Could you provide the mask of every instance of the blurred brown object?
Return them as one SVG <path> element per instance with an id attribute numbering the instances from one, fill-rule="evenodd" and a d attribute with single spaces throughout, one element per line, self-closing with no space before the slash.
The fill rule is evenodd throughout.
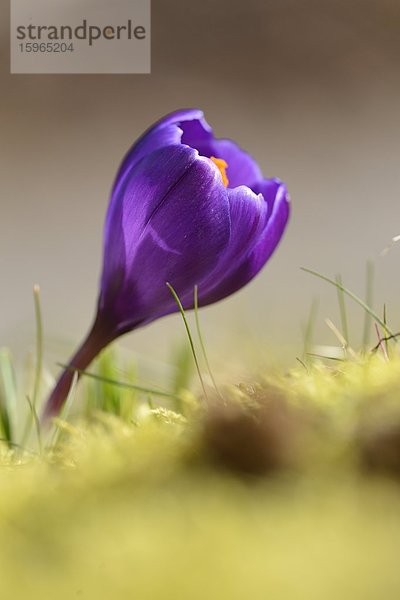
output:
<path id="1" fill-rule="evenodd" d="M 205 449 L 212 462 L 235 472 L 252 475 L 266 475 L 271 474 L 294 467 L 297 461 L 295 440 L 299 424 L 297 415 L 278 391 L 271 389 L 256 394 L 249 405 L 230 400 L 223 404 L 219 398 L 211 406 L 205 419 L 204 432 Z"/>
<path id="2" fill-rule="evenodd" d="M 400 478 L 400 423 L 389 423 L 384 427 L 380 427 L 363 434 L 360 439 L 360 444 L 362 465 L 367 472 L 392 476 Z"/>

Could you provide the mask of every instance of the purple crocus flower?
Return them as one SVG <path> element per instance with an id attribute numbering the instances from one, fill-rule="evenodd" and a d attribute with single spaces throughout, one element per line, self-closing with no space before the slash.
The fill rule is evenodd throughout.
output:
<path id="1" fill-rule="evenodd" d="M 198 285 L 200 307 L 218 301 L 243 287 L 260 271 L 275 249 L 284 231 L 289 215 L 288 195 L 285 185 L 277 179 L 264 179 L 257 163 L 230 139 L 216 139 L 201 110 L 192 109 L 179 111 L 166 116 L 150 128 L 130 149 L 123 161 L 115 181 L 105 223 L 103 268 L 96 317 L 87 337 L 60 378 L 47 403 L 44 418 L 57 414 L 66 399 L 71 383 L 74 370 L 83 370 L 104 347 L 118 336 L 177 310 L 177 306 L 165 282 L 172 283 L 186 309 L 193 308 L 193 288 Z"/>

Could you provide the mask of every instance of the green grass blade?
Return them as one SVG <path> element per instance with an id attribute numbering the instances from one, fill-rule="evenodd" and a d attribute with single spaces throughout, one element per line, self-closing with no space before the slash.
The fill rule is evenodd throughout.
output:
<path id="1" fill-rule="evenodd" d="M 329 355 L 323 355 L 316 353 L 309 353 L 309 356 L 311 356 L 315 358 L 323 359 L 341 362 L 344 362 L 345 359 L 337 357 L 327 356 Z"/>
<path id="2" fill-rule="evenodd" d="M 16 442 L 10 441 L 5 438 L 0 437 L 0 442 L 7 444 L 10 448 L 14 449 L 19 450 L 22 452 L 27 453 L 33 456 L 38 456 L 38 453 L 28 448 L 24 447 L 20 444 Z"/>
<path id="3" fill-rule="evenodd" d="M 22 440 L 21 444 L 24 446 L 29 436 L 36 412 L 37 401 L 39 396 L 43 365 L 43 326 L 40 299 L 40 288 L 38 284 L 33 287 L 33 292 L 36 326 L 36 360 L 32 401 L 29 398 L 29 402 L 35 410 L 31 410 L 27 418 L 25 428 L 22 436 Z"/>
<path id="4" fill-rule="evenodd" d="M 300 267 L 303 271 L 313 275 L 331 284 L 336 287 L 338 287 L 348 296 L 354 301 L 358 304 L 374 319 L 383 327 L 385 327 L 391 336 L 395 337 L 395 335 L 391 329 L 387 326 L 377 313 L 376 313 L 360 298 L 348 289 L 336 281 L 313 270 L 304 267 Z"/>
<path id="5" fill-rule="evenodd" d="M 383 309 L 383 321 L 385 324 L 384 331 L 383 329 L 384 342 L 387 355 L 389 356 L 389 340 L 387 339 L 388 335 L 387 326 L 387 311 L 386 304 L 384 304 Z"/>
<path id="6" fill-rule="evenodd" d="M 137 411 L 139 402 L 139 394 L 137 390 L 135 390 L 124 388 L 120 388 L 118 395 L 118 409 L 119 417 L 126 422 L 130 423 Z M 128 378 L 132 383 L 137 381 L 137 370 L 136 363 L 132 358 L 124 371 Z M 177 391 L 173 387 L 173 392 Z"/>
<path id="7" fill-rule="evenodd" d="M 119 396 L 116 392 L 116 387 L 106 381 L 109 379 L 114 379 L 115 373 L 115 355 L 113 349 L 108 348 L 100 353 L 97 362 L 97 372 L 103 379 L 98 381 L 99 407 L 102 411 L 119 416 L 120 412 Z"/>
<path id="8" fill-rule="evenodd" d="M 39 285 L 35 285 L 33 289 L 34 305 L 35 309 L 36 331 L 36 362 L 34 386 L 32 401 L 33 406 L 36 408 L 42 376 L 43 360 L 43 327 L 40 298 L 40 289 Z"/>
<path id="9" fill-rule="evenodd" d="M 161 390 L 150 388 L 127 382 L 124 382 L 110 378 L 106 377 L 90 372 L 72 367 L 71 366 L 58 363 L 58 367 L 59 366 L 65 369 L 76 372 L 80 375 L 105 383 L 150 394 L 158 396 L 166 397 L 175 399 L 179 399 L 178 396 L 172 393 Z"/>
<path id="10" fill-rule="evenodd" d="M 198 287 L 196 284 L 194 287 L 194 307 L 196 328 L 202 352 L 207 369 L 212 382 L 216 392 L 220 397 L 220 393 L 211 369 L 206 350 L 201 329 L 200 324 L 199 317 L 198 294 Z"/>
<path id="11" fill-rule="evenodd" d="M 173 377 L 172 388 L 177 395 L 181 390 L 188 389 L 193 370 L 193 362 L 191 350 L 185 339 L 184 344 L 180 343 L 174 350 L 172 358 L 172 361 L 175 368 Z"/>
<path id="12" fill-rule="evenodd" d="M 17 391 L 16 376 L 10 351 L 3 347 L 0 351 L 0 416 L 2 428 L 5 437 L 11 445 L 14 440 L 14 432 L 17 420 Z"/>
<path id="13" fill-rule="evenodd" d="M 374 270 L 374 266 L 371 260 L 367 262 L 366 277 L 366 305 L 372 308 L 373 300 L 373 292 Z M 365 316 L 362 343 L 362 347 L 365 351 L 369 345 L 370 339 L 370 334 L 372 321 L 370 313 L 366 312 Z"/>
<path id="14" fill-rule="evenodd" d="M 35 427 L 37 438 L 39 449 L 39 453 L 42 454 L 42 449 L 43 451 L 41 432 L 40 421 L 35 406 L 28 396 L 26 396 L 27 401 L 32 415 L 32 419 L 35 425 Z"/>
<path id="15" fill-rule="evenodd" d="M 306 325 L 304 332 L 303 351 L 303 355 L 302 360 L 306 361 L 308 356 L 311 356 L 311 352 L 313 334 L 314 326 L 316 320 L 319 302 L 318 299 L 314 299 L 311 305 Z"/>
<path id="16" fill-rule="evenodd" d="M 117 388 L 115 385 L 108 383 L 108 380 L 119 380 L 119 374 L 117 368 L 118 361 L 114 346 L 110 346 L 102 351 L 94 364 L 94 370 L 101 378 L 96 381 L 92 395 L 95 401 L 94 406 L 95 410 L 100 410 L 106 413 L 111 414 L 130 422 L 134 408 L 137 402 L 137 390 L 124 388 Z M 127 376 L 132 384 L 136 380 L 136 375 L 132 368 Z M 90 414 L 91 410 L 86 411 Z"/>
<path id="17" fill-rule="evenodd" d="M 204 383 L 201 373 L 197 356 L 190 329 L 183 306 L 175 290 L 171 284 L 167 282 L 166 284 L 175 300 L 184 323 L 192 353 L 195 364 L 198 374 L 203 391 L 203 392 L 207 399 L 207 394 Z"/>
<path id="18" fill-rule="evenodd" d="M 340 273 L 336 277 L 336 283 L 338 284 L 337 291 L 337 295 L 339 307 L 341 323 L 342 333 L 348 345 L 350 343 L 349 336 L 347 313 L 345 300 L 343 288 L 343 284 L 342 279 Z"/>

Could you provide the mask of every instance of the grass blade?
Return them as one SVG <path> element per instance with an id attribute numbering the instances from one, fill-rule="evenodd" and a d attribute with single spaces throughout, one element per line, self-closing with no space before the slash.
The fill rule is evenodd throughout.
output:
<path id="1" fill-rule="evenodd" d="M 384 338 L 386 338 L 388 337 L 387 324 L 387 313 L 386 304 L 384 304 L 383 309 L 383 320 L 385 324 L 385 326 L 383 332 Z M 387 339 L 384 340 L 384 341 L 386 353 L 389 357 L 389 343 Z"/>
<path id="2" fill-rule="evenodd" d="M 204 383 L 201 373 L 198 360 L 191 333 L 183 306 L 175 290 L 171 284 L 167 282 L 166 284 L 174 298 L 176 302 L 184 323 L 192 353 L 200 381 L 205 397 L 207 398 L 207 394 Z"/>
<path id="3" fill-rule="evenodd" d="M 329 328 L 338 340 L 342 347 L 344 355 L 346 359 L 348 353 L 353 359 L 357 360 L 357 355 L 354 351 L 349 345 L 347 341 L 343 335 L 329 318 L 325 318 L 325 322 Z"/>
<path id="4" fill-rule="evenodd" d="M 36 408 L 38 398 L 40 389 L 40 385 L 42 377 L 43 359 L 43 326 L 40 299 L 40 289 L 39 285 L 34 285 L 33 291 L 35 311 L 36 327 L 36 363 L 34 387 L 32 399 L 32 405 Z"/>
<path id="5" fill-rule="evenodd" d="M 348 344 L 350 343 L 349 336 L 348 324 L 346 307 L 344 294 L 343 289 L 343 284 L 342 279 L 340 273 L 336 277 L 336 282 L 338 285 L 337 289 L 337 293 L 340 315 L 343 336 Z"/>
<path id="6" fill-rule="evenodd" d="M 68 370 L 73 371 L 83 376 L 88 377 L 101 382 L 122 387 L 154 395 L 176 399 L 179 399 L 178 396 L 172 393 L 152 388 L 149 388 L 128 382 L 124 382 L 110 378 L 99 375 L 88 371 L 75 368 L 70 366 L 59 363 L 58 362 L 58 366 Z"/>
<path id="7" fill-rule="evenodd" d="M 303 353 L 303 361 L 307 361 L 307 357 L 311 355 L 311 351 L 313 334 L 314 326 L 317 315 L 318 307 L 319 303 L 318 299 L 314 299 L 311 305 L 309 314 L 304 332 Z"/>
<path id="8" fill-rule="evenodd" d="M 372 308 L 373 298 L 374 265 L 371 260 L 367 262 L 366 277 L 366 305 Z M 362 343 L 362 347 L 364 351 L 367 349 L 369 342 L 370 338 L 370 334 L 372 321 L 370 313 L 366 312 L 365 316 Z"/>
<path id="9" fill-rule="evenodd" d="M 32 401 L 29 398 L 29 403 L 33 408 L 28 415 L 22 438 L 22 445 L 25 445 L 30 433 L 36 410 L 37 401 L 39 396 L 40 386 L 42 377 L 43 361 L 43 326 L 40 301 L 40 287 L 36 284 L 33 288 L 33 292 L 36 326 L 36 360 Z"/>
<path id="10" fill-rule="evenodd" d="M 211 369 L 206 350 L 204 342 L 200 325 L 199 317 L 198 312 L 199 314 L 198 299 L 198 287 L 196 284 L 194 287 L 194 307 L 196 328 L 202 352 L 208 372 L 212 381 L 214 387 L 217 394 L 220 396 L 220 393 Z"/>
<path id="11" fill-rule="evenodd" d="M 17 390 L 16 377 L 10 352 L 7 348 L 0 349 L 0 414 L 2 429 L 6 440 L 11 444 L 14 439 L 14 430 L 16 426 L 17 418 Z"/>
<path id="12" fill-rule="evenodd" d="M 174 350 L 172 360 L 175 369 L 173 377 L 172 386 L 173 391 L 178 395 L 181 390 L 188 389 L 193 369 L 193 362 L 191 350 L 187 343 L 186 339 L 185 337 L 184 344 L 180 343 Z"/>
<path id="13" fill-rule="evenodd" d="M 39 417 L 38 416 L 35 405 L 31 401 L 28 395 L 26 397 L 32 416 L 33 423 L 34 421 L 37 438 L 39 449 L 39 454 L 42 454 L 43 447 L 42 446 L 41 430 Z"/>
<path id="14" fill-rule="evenodd" d="M 383 327 L 385 327 L 389 334 L 394 338 L 396 334 L 390 329 L 373 309 L 368 306 L 364 301 L 348 289 L 341 284 L 334 280 L 313 270 L 304 267 L 300 267 L 303 271 L 313 275 L 331 284 L 340 289 L 348 296 L 354 301 L 358 304 L 373 318 Z"/>

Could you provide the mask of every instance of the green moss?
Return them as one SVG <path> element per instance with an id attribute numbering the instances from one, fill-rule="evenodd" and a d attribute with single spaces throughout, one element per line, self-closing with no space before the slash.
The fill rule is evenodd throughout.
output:
<path id="1" fill-rule="evenodd" d="M 57 447 L 39 456 L 2 447 L 0 459 L 0 577 L 2 598 L 81 598 L 200 599 L 345 599 L 358 600 L 399 598 L 400 502 L 399 472 L 395 457 L 400 457 L 400 360 L 386 362 L 377 357 L 366 361 L 341 363 L 333 370 L 319 364 L 261 378 L 250 385 L 224 389 L 224 400 L 211 398 L 206 408 L 187 395 L 185 417 L 164 409 L 149 410 L 136 396 L 129 417 L 91 410 L 88 421 L 60 422 L 61 433 Z M 118 404 L 118 395 L 114 388 L 111 406 Z"/>

